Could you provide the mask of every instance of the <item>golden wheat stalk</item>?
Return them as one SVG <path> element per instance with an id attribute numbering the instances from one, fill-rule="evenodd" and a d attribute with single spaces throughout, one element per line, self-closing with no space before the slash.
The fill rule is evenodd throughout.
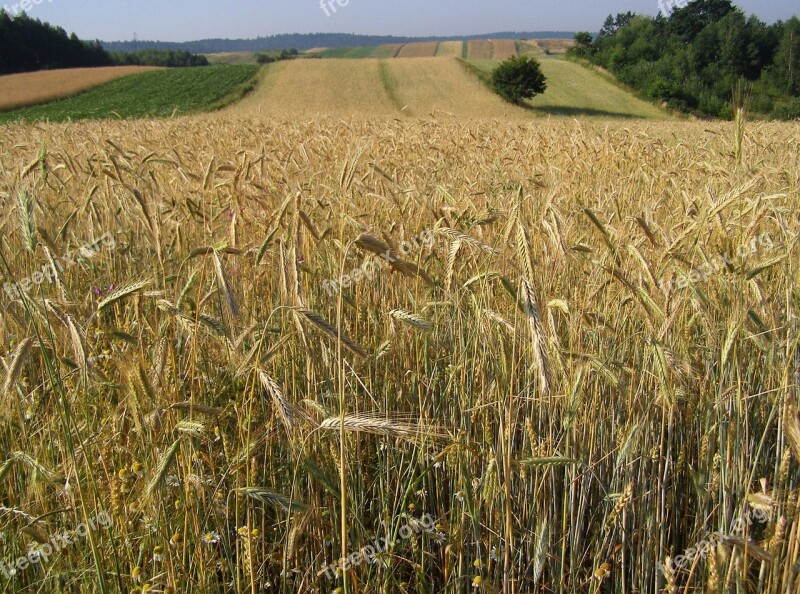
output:
<path id="1" fill-rule="evenodd" d="M 328 418 L 322 421 L 319 426 L 322 430 L 339 431 L 343 427 L 345 431 L 356 433 L 362 432 L 377 435 L 413 440 L 425 437 L 436 437 L 441 435 L 419 423 L 410 422 L 364 414 L 355 414 L 342 417 L 337 416 Z"/>
<path id="2" fill-rule="evenodd" d="M 445 291 L 449 293 L 452 283 L 453 275 L 458 252 L 462 244 L 460 239 L 451 242 L 448 254 L 445 282 Z"/>
<path id="3" fill-rule="evenodd" d="M 181 442 L 181 437 L 178 437 L 171 445 L 162 457 L 150 481 L 147 485 L 145 491 L 145 499 L 149 498 L 155 491 L 166 475 L 177 456 Z"/>
<path id="4" fill-rule="evenodd" d="M 744 538 L 736 536 L 724 536 L 723 541 L 725 544 L 742 550 L 749 556 L 759 561 L 766 562 L 775 562 L 775 556 L 755 543 Z"/>
<path id="5" fill-rule="evenodd" d="M 182 420 L 177 423 L 174 430 L 178 433 L 186 434 L 195 437 L 203 437 L 206 433 L 206 427 L 204 424 L 197 421 Z"/>
<path id="6" fill-rule="evenodd" d="M 294 310 L 300 314 L 324 334 L 336 341 L 341 341 L 342 345 L 346 347 L 351 352 L 363 358 L 367 358 L 368 354 L 343 333 L 340 334 L 335 327 L 328 322 L 318 313 L 308 309 L 302 308 L 298 308 Z"/>
<path id="7" fill-rule="evenodd" d="M 221 408 L 208 406 L 196 403 L 188 402 L 180 402 L 171 405 L 169 408 L 175 410 L 188 413 L 193 415 L 198 414 L 214 417 L 220 416 L 225 410 Z"/>
<path id="8" fill-rule="evenodd" d="M 463 244 L 489 254 L 496 254 L 497 252 L 494 248 L 475 239 L 455 229 L 447 227 L 438 227 L 435 232 L 446 236 L 452 241 L 458 240 Z"/>
<path id="9" fill-rule="evenodd" d="M 433 323 L 421 317 L 409 312 L 399 309 L 394 309 L 388 313 L 391 317 L 400 321 L 412 327 L 425 331 L 430 331 L 433 327 Z"/>
<path id="10" fill-rule="evenodd" d="M 17 461 L 34 470 L 37 476 L 39 476 L 52 485 L 57 486 L 63 486 L 65 482 L 65 479 L 56 473 L 47 468 L 37 460 L 25 452 L 19 451 L 11 452 L 11 457 Z"/>
<path id="11" fill-rule="evenodd" d="M 531 279 L 535 278 L 533 263 L 530 251 L 530 239 L 527 231 L 518 220 L 517 227 L 516 242 L 517 251 L 520 258 L 524 274 L 525 277 Z"/>
<path id="12" fill-rule="evenodd" d="M 787 403 L 783 420 L 784 431 L 786 435 L 792 452 L 797 462 L 800 462 L 800 417 L 796 400 L 794 395 L 790 394 L 787 398 Z"/>
<path id="13" fill-rule="evenodd" d="M 27 249 L 33 253 L 36 247 L 35 202 L 31 193 L 24 188 L 20 188 L 17 193 L 18 203 L 18 218 L 21 232 Z"/>
<path id="14" fill-rule="evenodd" d="M 15 463 L 15 459 L 12 455 L 12 457 L 6 460 L 0 468 L 0 483 L 4 480 L 6 476 L 12 469 Z"/>
<path id="15" fill-rule="evenodd" d="M 229 278 L 225 270 L 218 252 L 215 249 L 212 256 L 216 275 L 220 291 L 225 298 L 225 301 L 232 316 L 239 317 L 240 310 L 232 289 Z"/>
<path id="16" fill-rule="evenodd" d="M 293 499 L 282 494 L 276 493 L 260 487 L 244 487 L 236 489 L 236 491 L 262 503 L 278 507 L 289 513 L 306 511 L 309 507 L 306 503 Z"/>
<path id="17" fill-rule="evenodd" d="M 30 337 L 21 341 L 12 353 L 8 365 L 3 383 L 3 394 L 8 395 L 12 387 L 18 380 L 31 347 L 35 343 L 34 338 Z"/>
<path id="18" fill-rule="evenodd" d="M 294 414 L 292 406 L 286 398 L 283 391 L 276 381 L 271 378 L 263 369 L 256 368 L 259 380 L 262 386 L 272 398 L 274 405 L 279 417 L 286 428 L 287 432 L 291 433 L 294 427 Z"/>
<path id="19" fill-rule="evenodd" d="M 531 283 L 526 279 L 522 279 L 520 286 L 521 297 L 530 327 L 534 361 L 539 379 L 539 387 L 542 394 L 545 395 L 549 393 L 550 387 L 550 367 L 543 327 L 537 303 Z"/>
<path id="20" fill-rule="evenodd" d="M 119 288 L 98 303 L 97 308 L 98 313 L 110 307 L 116 303 L 126 298 L 139 292 L 150 284 L 151 280 L 141 280 Z"/>

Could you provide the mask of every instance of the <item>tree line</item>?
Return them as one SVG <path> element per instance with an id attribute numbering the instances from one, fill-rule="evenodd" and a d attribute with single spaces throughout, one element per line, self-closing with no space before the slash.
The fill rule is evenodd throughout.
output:
<path id="1" fill-rule="evenodd" d="M 48 69 L 112 65 L 111 58 L 98 41 L 88 43 L 80 40 L 74 33 L 69 35 L 62 29 L 30 18 L 24 13 L 12 19 L 4 10 L 0 10 L 0 74 L 5 74 Z"/>
<path id="2" fill-rule="evenodd" d="M 614 74 L 619 80 L 650 99 L 662 101 L 672 108 L 699 115 L 730 118 L 735 107 L 734 97 L 744 89 L 751 111 L 781 119 L 800 118 L 800 20 L 796 17 L 769 25 L 754 16 L 748 17 L 729 0 L 695 0 L 680 8 L 676 8 L 668 17 L 661 14 L 655 18 L 628 12 L 609 16 L 597 36 L 584 31 L 575 35 L 576 45 L 570 51 L 571 55 L 584 58 Z"/>
<path id="3" fill-rule="evenodd" d="M 29 17 L 24 13 L 13 18 L 0 8 L 0 74 L 7 74 L 50 69 L 123 65 L 141 65 L 171 67 L 205 66 L 209 64 L 205 57 L 194 55 L 186 51 L 145 49 L 135 52 L 109 52 L 104 49 L 99 41 L 88 42 L 80 40 L 75 34 L 68 35 L 65 30 Z"/>
<path id="4" fill-rule="evenodd" d="M 260 52 L 290 48 L 304 50 L 323 47 L 327 48 L 356 47 L 418 42 L 437 42 L 453 40 L 504 39 L 519 39 L 548 38 L 571 39 L 575 31 L 568 32 L 560 31 L 539 31 L 537 32 L 504 32 L 456 37 L 423 37 L 385 36 L 333 33 L 283 34 L 247 39 L 208 39 L 185 42 L 137 41 L 125 41 L 103 42 L 104 48 L 110 51 L 132 51 L 146 48 L 159 49 L 180 50 L 203 54 L 226 52 Z"/>

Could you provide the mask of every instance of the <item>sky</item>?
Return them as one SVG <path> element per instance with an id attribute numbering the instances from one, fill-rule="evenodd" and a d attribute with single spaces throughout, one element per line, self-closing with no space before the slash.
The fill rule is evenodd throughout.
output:
<path id="1" fill-rule="evenodd" d="M 508 31 L 598 31 L 608 14 L 629 11 L 656 16 L 661 6 L 684 4 L 686 0 L 225 0 L 25 0 L 31 3 L 28 15 L 61 27 L 83 39 L 99 39 L 105 41 L 130 40 L 136 34 L 138 40 L 184 41 L 208 38 L 249 38 L 284 33 L 334 32 L 385 35 L 422 36 L 451 36 Z M 800 14 L 800 5 L 797 0 L 733 0 L 746 14 L 754 14 L 768 23 Z M 0 0 L 0 4 L 11 14 L 20 0 Z"/>

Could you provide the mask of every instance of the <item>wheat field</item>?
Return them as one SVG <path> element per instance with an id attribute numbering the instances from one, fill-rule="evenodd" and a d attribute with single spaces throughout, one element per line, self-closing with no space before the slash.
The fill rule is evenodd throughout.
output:
<path id="1" fill-rule="evenodd" d="M 492 40 L 493 52 L 492 57 L 496 60 L 504 60 L 518 55 L 516 41 L 509 39 L 499 39 L 497 40 Z"/>
<path id="2" fill-rule="evenodd" d="M 1 126 L 0 167 L 3 371 L 0 444 L 0 587 L 12 592 L 649 592 L 784 592 L 799 585 L 793 566 L 800 560 L 798 370 L 798 222 L 800 125 L 489 119 L 272 117 L 251 108 L 171 120 Z M 50 535 L 76 536 L 55 555 Z M 376 76 L 366 61 L 362 77 Z"/>
<path id="3" fill-rule="evenodd" d="M 491 40 L 472 40 L 467 42 L 468 53 L 467 58 L 471 60 L 492 59 L 494 55 L 494 46 Z"/>
<path id="4" fill-rule="evenodd" d="M 21 107 L 43 103 L 67 97 L 121 77 L 140 72 L 159 69 L 155 67 L 139 66 L 116 66 L 112 67 L 78 68 L 55 70 L 48 70 L 0 76 L 0 111 L 15 109 Z"/>
<path id="5" fill-rule="evenodd" d="M 396 56 L 399 58 L 409 58 L 432 57 L 437 55 L 438 42 L 417 42 L 415 43 L 409 43 L 405 44 Z"/>

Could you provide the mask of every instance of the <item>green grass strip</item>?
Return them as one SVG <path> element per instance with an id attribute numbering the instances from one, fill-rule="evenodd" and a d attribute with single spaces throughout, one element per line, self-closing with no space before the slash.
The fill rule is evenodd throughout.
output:
<path id="1" fill-rule="evenodd" d="M 0 113 L 0 122 L 49 120 L 54 121 L 113 118 L 118 119 L 166 117 L 219 109 L 243 97 L 255 87 L 255 77 L 261 67 L 254 65 L 218 65 L 205 67 L 168 69 L 131 75 L 110 82 L 65 99 L 45 104 Z"/>

